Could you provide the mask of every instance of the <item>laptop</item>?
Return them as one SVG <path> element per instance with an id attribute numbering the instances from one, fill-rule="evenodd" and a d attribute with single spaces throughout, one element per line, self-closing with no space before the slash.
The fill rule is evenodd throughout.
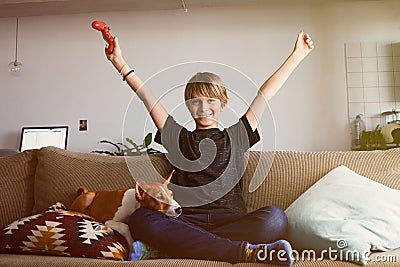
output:
<path id="1" fill-rule="evenodd" d="M 21 152 L 31 149 L 39 149 L 43 147 L 50 146 L 54 146 L 63 149 L 67 148 L 68 135 L 68 131 L 69 127 L 67 126 L 42 126 L 38 127 L 23 127 L 21 132 L 20 149 Z"/>

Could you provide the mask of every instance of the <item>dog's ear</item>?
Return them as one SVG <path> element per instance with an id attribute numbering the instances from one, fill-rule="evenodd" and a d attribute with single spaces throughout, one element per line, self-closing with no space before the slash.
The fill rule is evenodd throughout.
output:
<path id="1" fill-rule="evenodd" d="M 145 192 L 146 191 L 148 187 L 147 183 L 143 180 L 142 179 L 138 179 L 136 182 L 135 187 L 135 195 L 137 200 L 139 201 L 143 200 Z"/>
<path id="2" fill-rule="evenodd" d="M 170 174 L 166 177 L 164 183 L 163 184 L 167 186 L 169 185 L 167 184 L 169 184 L 175 170 L 172 170 Z"/>
<path id="3" fill-rule="evenodd" d="M 77 191 L 77 195 L 76 195 L 77 197 L 83 194 L 85 194 L 89 192 L 88 188 L 84 186 L 80 186 Z"/>
<path id="4" fill-rule="evenodd" d="M 77 196 L 71 205 L 70 208 L 71 211 L 85 212 L 86 210 L 91 204 L 92 203 L 95 196 L 96 195 L 95 192 L 89 192 L 87 188 L 85 186 L 81 186 L 77 191 Z"/>

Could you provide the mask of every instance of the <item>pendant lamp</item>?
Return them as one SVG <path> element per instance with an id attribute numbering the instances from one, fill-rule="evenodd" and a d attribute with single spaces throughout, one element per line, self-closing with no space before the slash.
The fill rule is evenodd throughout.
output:
<path id="1" fill-rule="evenodd" d="M 17 16 L 16 21 L 16 34 L 15 51 L 15 57 L 14 61 L 10 62 L 8 65 L 8 71 L 12 73 L 13 74 L 19 74 L 22 68 L 22 63 L 18 61 L 17 57 L 18 55 L 18 36 L 19 20 Z"/>

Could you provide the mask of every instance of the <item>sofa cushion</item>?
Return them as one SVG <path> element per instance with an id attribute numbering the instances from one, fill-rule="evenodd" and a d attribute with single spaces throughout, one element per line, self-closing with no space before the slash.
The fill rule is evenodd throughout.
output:
<path id="1" fill-rule="evenodd" d="M 0 157 L 0 186 L 2 194 L 0 200 L 0 228 L 11 222 L 19 218 L 27 216 L 32 214 L 32 210 L 34 203 L 34 191 L 33 189 L 36 165 L 36 150 L 29 150 L 18 154 L 6 157 Z"/>
<path id="2" fill-rule="evenodd" d="M 334 255 L 341 260 L 346 260 L 367 264 L 370 251 L 386 251 L 395 249 L 400 247 L 400 205 L 400 191 L 388 187 L 364 177 L 343 166 L 339 166 L 330 172 L 310 188 L 286 209 L 289 222 L 288 237 L 294 247 L 299 250 L 312 250 L 318 252 L 331 249 L 340 251 Z"/>
<path id="3" fill-rule="evenodd" d="M 88 216 L 80 213 L 67 211 L 59 202 L 56 207 L 62 207 L 38 214 L 22 218 L 13 222 L 0 230 L 0 253 L 31 254 L 83 257 L 108 259 L 119 260 L 127 260 L 129 257 L 129 249 L 124 237 L 110 228 Z"/>
<path id="4" fill-rule="evenodd" d="M 243 183 L 243 195 L 248 211 L 253 211 L 261 207 L 268 205 L 276 205 L 284 210 L 303 193 L 332 169 L 340 165 L 344 165 L 361 175 L 365 176 L 373 180 L 395 189 L 400 189 L 400 147 L 388 150 L 382 151 L 334 151 L 312 152 L 284 151 L 268 152 L 250 151 L 249 157 Z M 253 192 L 250 188 L 250 184 L 253 180 L 264 182 Z"/>
<path id="5" fill-rule="evenodd" d="M 34 214 L 42 212 L 49 206 L 58 201 L 64 203 L 68 208 L 76 196 L 77 189 L 84 184 L 90 191 L 103 190 L 117 190 L 123 188 L 133 188 L 134 184 L 134 177 L 155 181 L 162 179 L 172 170 L 165 158 L 164 154 L 157 154 L 151 155 L 126 157 L 112 156 L 107 156 L 96 154 L 74 152 L 53 147 L 46 147 L 39 150 L 37 155 L 38 161 L 35 180 L 35 204 L 33 210 Z"/>

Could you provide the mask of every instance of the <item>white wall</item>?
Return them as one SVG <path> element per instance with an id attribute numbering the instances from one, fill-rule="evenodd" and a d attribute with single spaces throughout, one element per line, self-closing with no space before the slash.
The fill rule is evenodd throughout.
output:
<path id="1" fill-rule="evenodd" d="M 198 9 L 190 9 L 187 14 L 180 10 L 168 11 L 125 12 L 33 17 L 20 17 L 19 52 L 18 59 L 25 65 L 20 77 L 11 76 L 7 71 L 7 64 L 14 59 L 15 18 L 0 18 L 0 34 L 2 42 L 0 52 L 0 91 L 0 148 L 18 148 L 21 126 L 44 125 L 70 125 L 69 150 L 87 152 L 101 147 L 96 143 L 102 139 L 120 141 L 123 134 L 137 141 L 141 141 L 145 133 L 156 130 L 148 120 L 144 107 L 135 97 L 129 106 L 133 94 L 103 55 L 104 44 L 99 33 L 91 29 L 90 24 L 95 19 L 105 20 L 111 27 L 113 34 L 118 36 L 126 59 L 144 81 L 154 76 L 149 82 L 158 96 L 166 95 L 162 100 L 166 107 L 184 124 L 189 118 L 182 105 L 183 95 L 177 89 L 197 71 L 211 70 L 220 74 L 232 91 L 232 104 L 222 122 L 228 124 L 244 112 L 246 105 L 234 93 L 240 94 L 248 104 L 256 94 L 257 87 L 242 77 L 248 76 L 258 87 L 281 64 L 291 51 L 298 31 L 303 29 L 311 34 L 316 44 L 315 50 L 300 66 L 270 103 L 276 127 L 271 116 L 267 114 L 261 125 L 263 143 L 254 148 L 268 150 L 275 148 L 282 150 L 347 150 L 350 143 L 347 110 L 347 98 L 344 56 L 344 43 L 363 41 L 400 41 L 400 2 L 395 0 L 375 1 L 312 5 L 275 5 Z M 175 67 L 156 75 L 165 68 L 191 61 L 212 61 L 220 64 L 201 63 Z M 79 119 L 88 119 L 88 132 L 79 132 Z M 128 109 L 126 124 L 123 120 Z"/>

